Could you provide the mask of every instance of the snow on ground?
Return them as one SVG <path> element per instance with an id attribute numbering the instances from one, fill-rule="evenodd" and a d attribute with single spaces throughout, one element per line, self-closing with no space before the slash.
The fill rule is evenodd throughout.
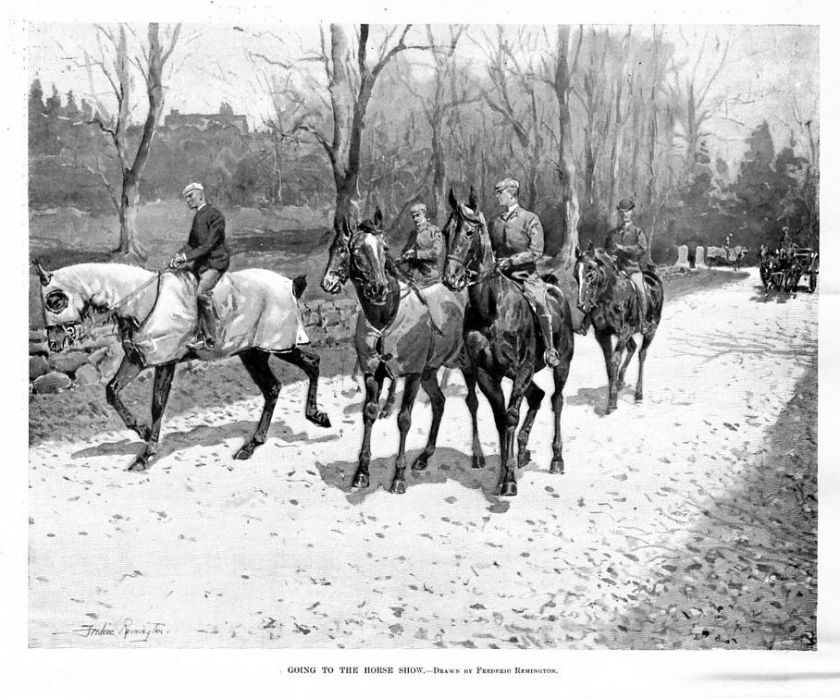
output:
<path id="1" fill-rule="evenodd" d="M 453 374 L 437 453 L 426 473 L 408 475 L 408 492 L 400 497 L 387 492 L 398 438 L 395 417 L 375 425 L 369 491 L 349 490 L 361 438 L 361 395 L 350 376 L 339 375 L 321 382 L 321 403 L 332 417 L 333 429 L 321 430 L 303 419 L 304 383 L 284 387 L 267 443 L 246 463 L 231 458 L 254 426 L 262 404 L 259 397 L 229 404 L 197 399 L 198 408 L 165 420 L 160 459 L 143 475 L 124 471 L 140 443 L 124 429 L 69 441 L 43 441 L 30 448 L 30 645 L 35 646 L 121 646 L 138 641 L 161 647 L 564 647 L 631 646 L 603 632 L 605 624 L 662 589 L 654 583 L 670 558 L 694 542 L 706 510 L 738 492 L 766 451 L 767 437 L 817 350 L 817 294 L 763 303 L 753 276 L 666 303 L 661 328 L 650 349 L 645 374 L 645 401 L 634 404 L 635 360 L 616 412 L 605 417 L 606 377 L 601 352 L 592 336 L 578 337 L 562 420 L 566 474 L 549 475 L 552 415 L 547 397 L 531 436 L 532 463 L 519 472 L 519 496 L 502 499 L 493 495 L 499 464 L 490 409 L 481 397 L 481 436 L 489 464 L 482 472 L 470 469 L 470 422 L 460 378 Z M 430 417 L 427 401 L 417 402 L 408 446 L 410 458 L 424 445 Z M 734 535 L 719 545 L 734 552 L 744 543 Z M 680 580 L 689 592 L 705 580 Z M 548 373 L 537 381 L 551 391 Z"/>

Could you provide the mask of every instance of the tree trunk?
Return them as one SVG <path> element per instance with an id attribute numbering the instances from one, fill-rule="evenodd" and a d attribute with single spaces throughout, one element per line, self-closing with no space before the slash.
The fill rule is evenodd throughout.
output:
<path id="1" fill-rule="evenodd" d="M 578 228 L 580 213 L 576 189 L 576 169 L 573 156 L 571 121 L 568 99 L 569 81 L 568 54 L 570 29 L 568 25 L 560 25 L 558 29 L 557 60 L 555 70 L 554 88 L 559 108 L 559 154 L 558 173 L 560 180 L 561 201 L 565 215 L 566 233 L 559 256 L 561 261 L 566 268 L 571 268 L 575 261 L 574 252 L 579 245 Z"/>
<path id="2" fill-rule="evenodd" d="M 114 252 L 115 254 L 131 258 L 136 261 L 145 260 L 147 256 L 146 252 L 139 243 L 137 228 L 137 218 L 140 196 L 137 179 L 133 172 L 127 170 L 123 175 L 123 185 L 120 200 L 119 220 L 120 224 L 120 241 L 119 246 Z"/>

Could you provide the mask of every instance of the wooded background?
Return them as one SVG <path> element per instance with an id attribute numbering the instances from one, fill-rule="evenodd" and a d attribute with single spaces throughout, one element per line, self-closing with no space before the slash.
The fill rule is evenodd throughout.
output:
<path id="1" fill-rule="evenodd" d="M 676 258 L 675 245 L 720 245 L 727 234 L 755 251 L 762 242 L 776 242 L 786 224 L 801 245 L 819 244 L 819 143 L 818 94 L 794 81 L 774 87 L 784 98 L 763 102 L 762 85 L 743 80 L 744 35 L 715 26 L 688 36 L 662 27 L 518 26 L 320 26 L 317 43 L 308 48 L 278 34 L 241 43 L 250 83 L 270 96 L 273 113 L 253 118 L 249 130 L 229 118 L 165 125 L 166 88 L 184 44 L 202 42 L 200 31 L 151 24 L 141 29 L 123 26 L 95 27 L 96 41 L 73 61 L 107 81 L 108 90 L 84 93 L 33 79 L 29 96 L 30 207 L 70 206 L 88 211 L 115 211 L 120 219 L 120 253 L 142 258 L 144 248 L 135 228 L 142 201 L 177 198 L 186 182 L 203 181 L 210 200 L 222 207 L 297 205 L 365 218 L 379 205 L 396 240 L 405 239 L 410 204 L 423 200 L 439 224 L 446 218 L 445 194 L 451 186 L 462 199 L 474 185 L 484 211 L 494 213 L 493 183 L 509 175 L 522 182 L 521 203 L 542 217 L 549 254 L 567 258 L 575 244 L 600 243 L 615 220 L 615 204 L 628 195 L 637 201 L 636 220 L 649 235 L 654 260 L 663 264 Z M 790 42 L 791 55 L 813 49 L 813 35 L 792 36 L 789 29 L 779 39 Z M 723 118 L 737 124 L 738 145 L 719 131 Z M 230 117 L 248 109 L 220 101 L 219 116 Z"/>

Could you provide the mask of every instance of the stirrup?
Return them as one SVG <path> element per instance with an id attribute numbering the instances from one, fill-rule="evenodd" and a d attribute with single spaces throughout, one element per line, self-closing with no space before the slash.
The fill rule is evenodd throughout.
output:
<path id="1" fill-rule="evenodd" d="M 546 365 L 551 368 L 554 368 L 560 365 L 560 357 L 556 349 L 553 348 L 545 350 L 543 359 Z"/>
<path id="2" fill-rule="evenodd" d="M 203 337 L 194 342 L 189 342 L 186 344 L 187 348 L 193 351 L 200 350 L 211 350 L 215 349 L 216 344 L 214 339 L 211 337 Z"/>

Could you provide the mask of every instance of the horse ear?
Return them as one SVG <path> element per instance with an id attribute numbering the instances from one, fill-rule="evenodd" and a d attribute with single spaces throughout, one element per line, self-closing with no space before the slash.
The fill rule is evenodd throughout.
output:
<path id="1" fill-rule="evenodd" d="M 378 229 L 381 225 L 383 220 L 383 216 L 381 211 L 378 205 L 375 211 L 373 221 Z"/>
<path id="2" fill-rule="evenodd" d="M 592 253 L 594 246 L 593 241 L 590 239 L 587 249 L 587 252 Z"/>
<path id="3" fill-rule="evenodd" d="M 346 216 L 343 216 L 341 222 L 341 227 L 340 231 L 345 239 L 349 239 L 351 236 L 351 230 L 350 225 Z"/>
<path id="4" fill-rule="evenodd" d="M 454 192 L 453 188 L 450 187 L 448 195 L 448 202 L 449 206 L 453 209 L 458 209 L 458 202 Z"/>
<path id="5" fill-rule="evenodd" d="M 476 192 L 473 186 L 471 184 L 468 202 L 469 207 L 475 212 L 479 211 L 478 210 L 478 197 Z"/>
<path id="6" fill-rule="evenodd" d="M 575 258 L 579 260 L 582 255 L 579 245 L 575 244 Z"/>
<path id="7" fill-rule="evenodd" d="M 47 286 L 51 281 L 52 277 L 52 273 L 46 271 L 37 258 L 33 262 L 39 277 L 40 283 L 43 286 Z"/>

